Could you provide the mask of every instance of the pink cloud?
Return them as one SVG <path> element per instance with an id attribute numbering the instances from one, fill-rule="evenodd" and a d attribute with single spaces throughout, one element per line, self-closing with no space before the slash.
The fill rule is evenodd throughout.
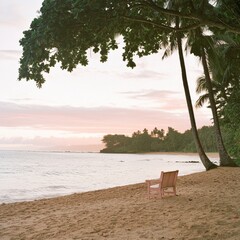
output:
<path id="1" fill-rule="evenodd" d="M 0 121 L 0 127 L 28 127 L 45 130 L 52 130 L 67 131 L 71 133 L 117 133 L 130 134 L 134 131 L 146 128 L 151 130 L 155 127 L 166 129 L 169 126 L 174 128 L 180 131 L 184 131 L 190 128 L 189 119 L 187 111 L 171 112 L 159 109 L 135 109 L 103 107 L 89 108 L 64 106 L 60 107 L 55 107 L 36 105 L 19 105 L 14 103 L 0 102 L 0 110 L 1 114 Z M 197 116 L 199 127 L 203 125 L 209 125 L 208 116 L 202 114 Z M 177 109 L 179 107 L 178 103 L 175 103 Z"/>
<path id="2" fill-rule="evenodd" d="M 139 92 L 123 92 L 123 94 L 127 95 L 131 98 L 136 99 L 148 100 L 153 101 L 159 104 L 161 108 L 161 110 L 169 112 L 170 111 L 182 111 L 186 112 L 187 111 L 187 107 L 185 98 L 178 92 L 174 91 L 158 90 L 147 91 Z"/>
<path id="3" fill-rule="evenodd" d="M 144 69 L 145 68 L 141 67 L 141 64 L 137 65 L 138 68 L 127 72 L 118 73 L 118 74 L 121 78 L 122 79 L 130 80 L 132 79 L 136 80 L 143 79 L 155 79 L 158 81 L 165 81 L 165 78 L 169 77 L 167 76 L 169 75 L 161 72 L 160 72 L 152 70 Z"/>
<path id="4" fill-rule="evenodd" d="M 74 137 L 70 138 L 50 137 L 36 137 L 32 138 L 16 137 L 11 137 L 9 138 L 0 138 L 0 149 L 13 149 L 18 150 L 16 149 L 31 150 L 48 150 L 71 151 L 98 151 L 103 148 L 105 144 L 101 143 L 101 138 L 82 138 L 78 137 L 74 138 Z"/>

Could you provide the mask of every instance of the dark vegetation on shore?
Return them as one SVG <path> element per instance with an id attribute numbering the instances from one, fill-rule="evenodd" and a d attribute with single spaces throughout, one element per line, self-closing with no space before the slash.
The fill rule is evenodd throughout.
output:
<path id="1" fill-rule="evenodd" d="M 133 133 L 131 137 L 123 135 L 113 134 L 105 135 L 102 140 L 106 147 L 99 152 L 104 153 L 131 153 L 154 152 L 197 152 L 191 130 L 188 130 L 183 133 L 181 133 L 174 129 L 169 127 L 166 133 L 162 128 L 161 130 L 154 128 L 150 133 L 146 128 L 142 131 L 138 131 Z M 198 130 L 205 152 L 217 152 L 216 139 L 215 141 L 214 128 L 211 126 L 205 126 Z"/>
<path id="2" fill-rule="evenodd" d="M 142 131 L 138 131 L 133 133 L 131 137 L 125 135 L 113 134 L 105 135 L 102 140 L 106 147 L 99 152 L 104 153 L 133 153 L 156 152 L 197 152 L 191 130 L 186 130 L 183 134 L 174 129 L 169 127 L 166 133 L 162 128 L 161 130 L 154 128 L 150 133 L 146 128 Z M 215 136 L 214 127 L 210 126 L 204 126 L 198 130 L 199 136 L 205 151 L 208 152 L 218 152 Z M 231 148 L 233 139 L 231 135 L 227 131 L 223 131 L 225 140 L 229 149 Z"/>

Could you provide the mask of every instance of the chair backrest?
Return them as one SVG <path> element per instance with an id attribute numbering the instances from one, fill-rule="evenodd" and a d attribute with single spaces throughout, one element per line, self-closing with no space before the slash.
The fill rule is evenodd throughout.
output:
<path id="1" fill-rule="evenodd" d="M 161 187 L 164 188 L 168 187 L 172 187 L 176 186 L 176 182 L 178 174 L 179 171 L 178 170 L 174 171 L 168 172 L 163 172 L 162 170 L 160 178 L 161 180 Z"/>

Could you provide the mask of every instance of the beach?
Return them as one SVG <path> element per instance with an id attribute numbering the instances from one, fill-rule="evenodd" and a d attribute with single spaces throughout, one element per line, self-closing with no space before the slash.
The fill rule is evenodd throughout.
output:
<path id="1" fill-rule="evenodd" d="M 28 202 L 24 202 L 5 204 L 0 205 L 0 240 L 15 239 L 80 239 L 84 240 L 97 239 L 180 239 L 201 239 L 205 240 L 220 239 L 238 240 L 240 235 L 240 168 L 230 168 L 222 167 L 212 170 L 178 177 L 177 184 L 177 196 L 167 196 L 162 199 L 156 198 L 148 199 L 146 193 L 146 185 L 144 183 L 112 188 L 48 199 L 37 200 Z"/>
<path id="2" fill-rule="evenodd" d="M 26 201 L 63 196 L 75 193 L 86 192 L 144 182 L 146 179 L 159 177 L 161 171 L 172 171 L 178 169 L 180 176 L 203 171 L 205 170 L 197 154 L 170 153 L 122 154 L 81 153 L 49 152 L 6 151 L 0 151 L 1 166 L 0 169 L 0 203 L 9 203 Z M 218 164 L 219 157 L 215 156 L 209 158 L 213 162 Z"/>

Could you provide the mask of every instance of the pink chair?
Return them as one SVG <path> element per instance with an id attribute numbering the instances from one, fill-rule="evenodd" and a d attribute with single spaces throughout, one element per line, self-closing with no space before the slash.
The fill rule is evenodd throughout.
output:
<path id="1" fill-rule="evenodd" d="M 176 170 L 178 171 L 164 172 L 162 171 L 159 179 L 156 179 L 146 180 L 147 186 L 147 190 L 148 198 L 150 198 L 150 195 L 156 193 L 161 199 L 164 195 L 165 194 L 174 194 L 172 195 L 176 196 L 176 184 L 178 173 L 180 171 Z M 172 189 L 172 191 L 169 191 L 169 188 Z"/>

